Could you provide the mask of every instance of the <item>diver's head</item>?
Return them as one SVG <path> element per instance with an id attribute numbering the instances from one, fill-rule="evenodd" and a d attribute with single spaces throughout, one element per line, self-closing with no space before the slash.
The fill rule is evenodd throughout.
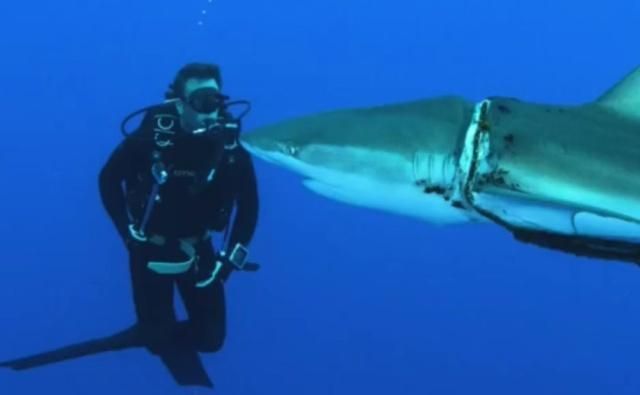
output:
<path id="1" fill-rule="evenodd" d="M 221 93 L 222 83 L 220 69 L 216 64 L 191 63 L 182 67 L 177 74 L 171 87 L 173 96 L 176 100 L 175 104 L 184 130 L 191 133 L 200 129 L 205 129 L 210 125 L 216 124 L 224 109 L 224 97 Z"/>

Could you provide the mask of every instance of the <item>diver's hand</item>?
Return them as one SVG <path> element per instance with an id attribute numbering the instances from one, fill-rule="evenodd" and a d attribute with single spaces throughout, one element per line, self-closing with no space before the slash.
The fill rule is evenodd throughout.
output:
<path id="1" fill-rule="evenodd" d="M 130 239 L 142 243 L 146 242 L 148 240 L 144 233 L 136 229 L 134 225 L 130 224 L 128 227 L 128 234 Z"/>
<path id="2" fill-rule="evenodd" d="M 150 237 L 146 236 L 141 232 L 135 229 L 134 224 L 129 224 L 126 232 L 123 237 L 126 248 L 131 251 L 131 250 L 142 246 L 147 244 L 151 244 L 161 246 L 165 244 L 165 240 L 162 236 L 154 235 Z"/>
<path id="3" fill-rule="evenodd" d="M 224 283 L 226 282 L 233 271 L 237 270 L 254 272 L 260 269 L 260 265 L 253 262 L 242 262 L 241 264 L 232 262 L 229 255 L 224 252 L 226 251 L 221 251 L 221 253 L 217 256 L 212 270 L 198 275 L 198 279 L 196 283 L 196 287 L 201 288 L 205 287 L 218 280 Z"/>
<path id="4" fill-rule="evenodd" d="M 229 262 L 224 253 L 217 256 L 213 266 L 213 269 L 209 271 L 205 271 L 201 273 L 198 273 L 198 277 L 196 283 L 196 288 L 202 288 L 206 287 L 216 281 L 226 282 L 230 274 L 233 269 L 233 265 Z"/>

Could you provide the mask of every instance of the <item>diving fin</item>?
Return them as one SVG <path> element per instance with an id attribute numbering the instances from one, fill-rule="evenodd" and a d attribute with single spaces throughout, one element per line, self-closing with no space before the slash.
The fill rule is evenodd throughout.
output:
<path id="1" fill-rule="evenodd" d="M 176 347 L 170 347 L 160 352 L 158 355 L 176 383 L 182 386 L 199 386 L 213 388 L 213 384 L 204 367 L 199 355 L 195 349 Z"/>
<path id="2" fill-rule="evenodd" d="M 15 370 L 26 370 L 68 360 L 101 353 L 105 352 L 122 350 L 123 349 L 143 346 L 142 342 L 139 338 L 137 327 L 134 326 L 110 336 L 95 339 L 70 345 L 53 350 L 17 359 L 0 362 L 0 367 L 9 368 Z"/>
<path id="3" fill-rule="evenodd" d="M 77 343 L 52 350 L 8 361 L 0 362 L 0 367 L 12 369 L 18 371 L 26 370 L 69 360 L 102 353 L 140 347 L 149 349 L 148 334 L 143 335 L 144 331 L 137 325 L 133 326 L 113 335 Z M 160 357 L 163 363 L 177 384 L 184 386 L 200 386 L 213 388 L 212 382 L 205 370 L 197 350 L 180 342 L 176 343 L 169 342 L 165 345 L 161 346 L 153 353 Z"/>

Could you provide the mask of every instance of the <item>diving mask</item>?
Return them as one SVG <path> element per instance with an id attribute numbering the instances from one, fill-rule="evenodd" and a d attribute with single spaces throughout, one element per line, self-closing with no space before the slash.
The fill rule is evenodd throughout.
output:
<path id="1" fill-rule="evenodd" d="M 202 114 L 210 114 L 223 108 L 227 97 L 221 94 L 217 89 L 209 87 L 201 88 L 194 91 L 186 98 L 186 103 L 195 111 Z"/>

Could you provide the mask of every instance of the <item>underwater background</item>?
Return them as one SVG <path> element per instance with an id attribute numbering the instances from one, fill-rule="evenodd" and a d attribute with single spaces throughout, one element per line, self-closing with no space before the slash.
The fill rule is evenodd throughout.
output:
<path id="1" fill-rule="evenodd" d="M 322 0 L 48 1 L 2 2 L 0 31 L 3 125 L 0 159 L 0 237 L 2 248 L 0 271 L 0 359 L 8 359 L 107 334 L 132 324 L 134 316 L 125 251 L 99 201 L 98 171 L 121 138 L 120 121 L 133 110 L 159 102 L 178 68 L 191 60 L 220 63 L 227 95 L 252 101 L 253 111 L 245 118 L 244 131 L 278 120 L 330 109 L 383 104 L 453 93 L 477 100 L 495 94 L 557 104 L 577 104 L 595 99 L 640 63 L 640 2 L 633 0 L 592 1 L 422 0 Z M 518 243 L 504 230 L 488 225 L 442 227 L 330 201 L 306 190 L 296 176 L 256 159 L 261 205 L 259 224 L 250 255 L 263 265 L 258 273 L 235 273 L 227 285 L 228 337 L 222 352 L 202 357 L 219 394 L 636 394 L 640 393 L 640 269 L 634 265 L 581 258 Z M 156 357 L 138 349 L 83 358 L 26 372 L 0 371 L 0 394 L 162 394 L 209 393 L 206 389 L 179 389 Z"/>

